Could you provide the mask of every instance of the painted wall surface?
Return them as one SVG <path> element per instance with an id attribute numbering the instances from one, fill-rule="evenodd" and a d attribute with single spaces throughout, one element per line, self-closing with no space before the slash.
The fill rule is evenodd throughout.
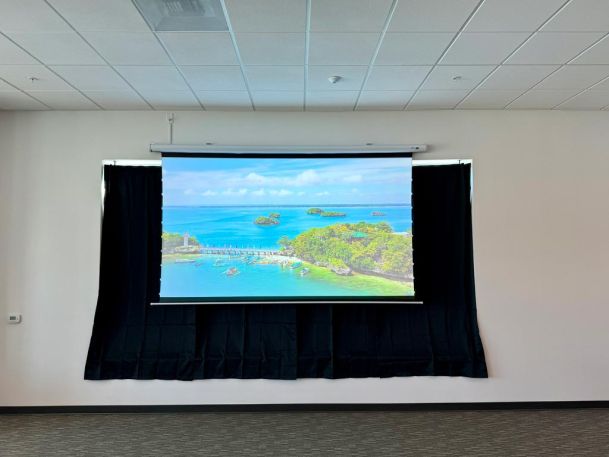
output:
<path id="1" fill-rule="evenodd" d="M 433 148 L 424 158 L 470 158 L 474 160 L 474 240 L 479 322 L 491 376 L 487 381 L 458 378 L 415 378 L 276 381 L 261 380 L 163 381 L 83 381 L 83 371 L 95 309 L 98 283 L 100 220 L 101 159 L 155 159 L 147 144 L 169 141 L 165 112 L 45 112 L 0 113 L 0 383 L 0 405 L 196 404 L 342 402 L 458 402 L 571 400 L 609 400 L 609 176 L 609 112 L 460 112 L 352 113 L 176 113 L 175 143 L 258 144 L 298 144 L 429 143 Z M 23 323 L 9 326 L 5 317 L 10 310 L 23 313 Z"/>

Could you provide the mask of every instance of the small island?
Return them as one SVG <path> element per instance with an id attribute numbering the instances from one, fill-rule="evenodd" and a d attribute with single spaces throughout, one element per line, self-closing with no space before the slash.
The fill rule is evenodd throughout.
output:
<path id="1" fill-rule="evenodd" d="M 374 211 L 370 214 L 375 217 L 379 217 L 386 216 L 386 213 L 378 211 Z"/>
<path id="2" fill-rule="evenodd" d="M 324 212 L 324 210 L 323 209 L 314 207 L 315 208 L 309 208 L 306 213 L 310 215 L 318 215 Z"/>
<path id="3" fill-rule="evenodd" d="M 270 226 L 279 225 L 280 221 L 276 218 L 272 217 L 260 216 L 254 220 L 254 224 L 264 226 Z"/>
<path id="4" fill-rule="evenodd" d="M 320 215 L 323 217 L 345 217 L 346 215 L 347 214 L 343 212 L 331 211 L 323 211 Z"/>

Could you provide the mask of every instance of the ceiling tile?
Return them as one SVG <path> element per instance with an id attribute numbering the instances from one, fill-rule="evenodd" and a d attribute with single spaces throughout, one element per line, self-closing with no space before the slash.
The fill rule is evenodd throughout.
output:
<path id="1" fill-rule="evenodd" d="M 31 94 L 32 95 L 43 103 L 56 110 L 98 110 L 99 108 L 93 102 L 89 100 L 77 91 L 32 91 Z"/>
<path id="2" fill-rule="evenodd" d="M 240 66 L 182 66 L 180 68 L 193 90 L 246 90 L 245 84 Z"/>
<path id="3" fill-rule="evenodd" d="M 310 48 L 309 65 L 368 65 L 372 58 L 377 45 L 379 37 L 379 33 L 310 33 Z"/>
<path id="4" fill-rule="evenodd" d="M 311 31 L 316 32 L 379 32 L 382 30 L 393 0 L 312 0 L 311 5 Z"/>
<path id="5" fill-rule="evenodd" d="M 530 34 L 519 32 L 517 33 L 507 32 L 505 33 L 464 33 L 460 34 L 440 61 L 441 65 L 499 64 L 521 44 L 525 41 Z"/>
<path id="6" fill-rule="evenodd" d="M 360 90 L 364 80 L 368 66 L 308 66 L 308 73 L 307 88 L 312 91 L 354 90 Z M 327 79 L 332 76 L 338 76 L 341 78 L 337 83 L 333 84 Z"/>
<path id="7" fill-rule="evenodd" d="M 252 93 L 254 103 L 256 111 L 303 111 L 304 95 L 302 91 L 258 91 Z"/>
<path id="8" fill-rule="evenodd" d="M 609 63 L 609 35 L 598 42 L 591 47 L 578 57 L 570 63 L 577 64 L 605 64 Z"/>
<path id="9" fill-rule="evenodd" d="M 0 93 L 0 110 L 44 110 L 48 109 L 47 107 L 20 91 L 6 91 L 2 90 Z"/>
<path id="10" fill-rule="evenodd" d="M 198 101 L 191 91 L 155 91 L 142 92 L 142 96 L 157 110 L 201 110 L 201 107 Z"/>
<path id="11" fill-rule="evenodd" d="M 464 31 L 471 32 L 511 32 L 526 31 L 533 32 L 540 26 L 565 3 L 565 0 L 489 0 L 485 0 L 467 25 Z"/>
<path id="12" fill-rule="evenodd" d="M 532 90 L 527 92 L 507 106 L 507 109 L 550 109 L 576 94 L 577 94 L 578 90 Z"/>
<path id="13" fill-rule="evenodd" d="M 457 107 L 457 109 L 502 109 L 512 101 L 521 95 L 525 91 L 524 90 L 476 90 L 467 96 Z"/>
<path id="14" fill-rule="evenodd" d="M 356 109 L 357 111 L 370 110 L 402 110 L 406 105 L 414 93 L 414 91 L 363 91 L 360 96 Z"/>
<path id="15" fill-rule="evenodd" d="M 597 31 L 609 32 L 609 2 L 606 0 L 572 0 L 549 22 L 543 28 L 544 31 Z"/>
<path id="16" fill-rule="evenodd" d="M 112 65 L 170 65 L 172 64 L 167 54 L 155 36 L 150 32 L 83 32 L 82 34 L 87 41 Z"/>
<path id="17" fill-rule="evenodd" d="M 446 109 L 452 109 L 468 94 L 469 90 L 421 90 L 416 93 L 409 103 L 406 109 L 409 110 Z"/>
<path id="18" fill-rule="evenodd" d="M 237 65 L 238 63 L 230 35 L 228 32 L 164 32 L 156 34 L 159 36 L 178 65 Z"/>
<path id="19" fill-rule="evenodd" d="M 203 104 L 206 110 L 235 111 L 252 110 L 251 102 L 247 91 L 196 91 L 197 95 Z"/>
<path id="20" fill-rule="evenodd" d="M 304 66 L 248 66 L 245 70 L 251 90 L 257 91 L 272 90 L 285 90 L 292 91 L 304 89 Z"/>
<path id="21" fill-rule="evenodd" d="M 378 91 L 391 90 L 416 90 L 423 81 L 431 69 L 431 66 L 374 66 L 365 87 L 365 90 L 374 90 Z"/>
<path id="22" fill-rule="evenodd" d="M 137 93 L 132 90 L 122 90 L 118 91 L 84 91 L 85 95 L 91 99 L 105 110 L 149 110 L 150 108 L 142 98 Z"/>
<path id="23" fill-rule="evenodd" d="M 174 91 L 187 91 L 188 87 L 181 75 L 175 67 L 163 66 L 119 66 L 115 67 L 132 86 L 137 90 L 141 92 L 148 91 L 146 92 L 161 91 L 167 92 Z"/>
<path id="24" fill-rule="evenodd" d="M 18 0 L 14 1 L 6 0 L 0 1 L 0 31 L 5 32 L 58 32 L 71 30 L 68 24 L 58 15 L 42 0 Z"/>
<path id="25" fill-rule="evenodd" d="M 609 92 L 609 80 L 605 80 L 603 81 L 602 81 L 590 88 L 591 91 L 600 91 Z"/>
<path id="26" fill-rule="evenodd" d="M 226 5 L 233 30 L 237 32 L 305 32 L 306 8 L 305 3 L 300 0 L 258 0 L 254 1 L 232 0 L 225 0 Z"/>
<path id="27" fill-rule="evenodd" d="M 105 91 L 128 90 L 130 89 L 126 82 L 110 67 L 106 66 L 54 66 L 50 68 L 71 84 L 81 91 Z"/>
<path id="28" fill-rule="evenodd" d="M 6 82 L 2 80 L 0 80 L 0 91 L 20 91 Z"/>
<path id="29" fill-rule="evenodd" d="M 104 64 L 104 62 L 89 45 L 74 32 L 62 32 L 58 33 L 12 33 L 8 36 L 29 52 L 44 63 L 49 65 L 72 64 L 77 65 Z"/>
<path id="30" fill-rule="evenodd" d="M 557 109 L 564 110 L 599 110 L 609 106 L 609 91 L 586 91 L 558 106 Z"/>
<path id="31" fill-rule="evenodd" d="M 5 37 L 0 34 L 0 62 L 3 64 L 35 64 L 39 63 L 39 62 L 18 46 Z"/>
<path id="32" fill-rule="evenodd" d="M 311 91 L 307 93 L 305 111 L 352 111 L 353 112 L 359 91 Z"/>
<path id="33" fill-rule="evenodd" d="M 55 9 L 76 29 L 80 31 L 144 31 L 149 30 L 148 26 L 143 19 L 131 1 L 119 0 L 49 0 Z"/>
<path id="34" fill-rule="evenodd" d="M 305 37 L 305 33 L 238 33 L 236 36 L 237 45 L 243 62 L 247 65 L 304 65 Z"/>
<path id="35" fill-rule="evenodd" d="M 530 38 L 515 54 L 508 59 L 507 64 L 563 64 L 567 62 L 577 55 L 601 37 L 603 33 L 559 33 L 550 32 L 546 33 L 537 33 Z"/>
<path id="36" fill-rule="evenodd" d="M 539 83 L 535 88 L 540 90 L 553 89 L 585 89 L 609 76 L 609 65 L 588 65 L 584 66 L 576 65 L 568 65 L 563 67 Z"/>
<path id="37" fill-rule="evenodd" d="M 379 53 L 375 62 L 376 65 L 416 65 L 435 64 L 449 44 L 455 33 L 387 33 L 384 38 L 380 48 Z"/>
<path id="38" fill-rule="evenodd" d="M 12 84 L 26 91 L 33 90 L 61 90 L 68 91 L 73 89 L 68 83 L 42 65 L 0 65 L 0 77 Z M 34 81 L 30 80 L 33 77 L 38 79 Z"/>
<path id="39" fill-rule="evenodd" d="M 425 82 L 422 87 L 423 90 L 449 90 L 472 89 L 484 79 L 495 67 L 493 66 L 475 66 L 439 66 L 434 68 Z"/>
<path id="40" fill-rule="evenodd" d="M 560 67 L 557 65 L 502 65 L 495 70 L 481 85 L 478 89 L 485 90 L 508 90 L 529 89 L 554 71 Z"/>
<path id="41" fill-rule="evenodd" d="M 458 31 L 473 11 L 480 0 L 410 0 L 399 2 L 395 11 L 388 30 L 392 32 L 397 31 L 412 32 L 416 31 L 431 32 L 445 32 Z"/>

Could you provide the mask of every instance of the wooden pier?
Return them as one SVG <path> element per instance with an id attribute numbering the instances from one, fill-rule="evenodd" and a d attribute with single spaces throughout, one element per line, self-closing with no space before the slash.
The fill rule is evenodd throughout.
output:
<path id="1" fill-rule="evenodd" d="M 221 247 L 205 246 L 200 249 L 201 254 L 224 255 L 242 255 L 263 256 L 268 255 L 287 256 L 282 251 L 269 249 L 246 248 L 228 247 Z"/>

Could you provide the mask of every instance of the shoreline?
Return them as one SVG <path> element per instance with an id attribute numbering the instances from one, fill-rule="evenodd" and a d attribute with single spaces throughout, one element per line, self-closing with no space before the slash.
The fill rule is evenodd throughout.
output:
<path id="1" fill-rule="evenodd" d="M 290 270 L 298 272 L 306 267 L 310 272 L 305 276 L 321 281 L 333 283 L 340 286 L 347 287 L 351 286 L 357 290 L 367 290 L 378 291 L 380 295 L 400 295 L 414 295 L 414 286 L 413 281 L 402 281 L 385 277 L 384 276 L 353 271 L 351 275 L 338 275 L 328 268 L 319 266 L 294 256 L 268 255 L 260 256 L 260 260 L 256 261 L 253 265 L 280 265 L 285 263 L 286 267 L 291 263 L 299 262 L 303 265 Z M 231 256 L 214 254 L 202 254 L 167 254 L 163 255 L 162 265 L 179 264 L 178 260 L 190 260 L 186 264 L 194 263 L 199 259 L 216 259 L 221 258 L 229 260 Z M 232 259 L 241 261 L 241 255 L 236 258 Z M 170 256 L 169 262 L 164 261 Z M 387 290 L 393 291 L 388 294 Z"/>

